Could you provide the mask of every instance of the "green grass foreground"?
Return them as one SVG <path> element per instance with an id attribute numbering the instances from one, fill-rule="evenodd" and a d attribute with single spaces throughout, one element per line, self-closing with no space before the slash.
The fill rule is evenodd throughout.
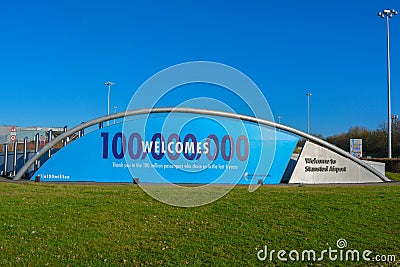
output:
<path id="1" fill-rule="evenodd" d="M 347 249 L 371 250 L 374 254 L 397 255 L 397 262 L 389 266 L 399 265 L 400 255 L 400 186 L 265 186 L 250 194 L 247 187 L 237 187 L 216 202 L 198 208 L 179 208 L 166 205 L 153 199 L 136 186 L 27 183 L 0 183 L 0 266 L 140 266 L 144 265 L 163 266 L 195 265 L 200 266 L 265 266 L 294 264 L 298 266 L 315 265 L 371 265 L 378 266 L 383 263 L 371 262 L 331 262 L 328 258 L 322 262 L 280 263 L 275 256 L 273 261 L 258 261 L 256 252 L 267 245 L 269 250 L 301 250 L 312 249 L 319 252 L 330 247 L 337 250 L 336 243 L 339 238 L 347 239 Z"/>
<path id="2" fill-rule="evenodd" d="M 398 173 L 386 172 L 385 174 L 387 178 L 388 178 L 394 181 L 400 181 L 400 173 Z"/>

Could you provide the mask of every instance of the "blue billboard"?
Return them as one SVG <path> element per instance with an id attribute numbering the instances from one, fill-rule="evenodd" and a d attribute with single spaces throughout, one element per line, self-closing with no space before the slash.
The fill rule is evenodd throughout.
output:
<path id="1" fill-rule="evenodd" d="M 118 123 L 92 132 L 72 142 L 58 152 L 39 169 L 33 177 L 40 176 L 41 181 L 88 182 L 126 182 L 131 183 L 135 179 L 142 183 L 207 184 L 255 184 L 259 183 L 268 184 L 276 184 L 280 182 L 298 140 L 296 137 L 263 125 L 247 121 L 217 116 L 183 113 L 162 113 L 126 117 L 123 123 Z"/>

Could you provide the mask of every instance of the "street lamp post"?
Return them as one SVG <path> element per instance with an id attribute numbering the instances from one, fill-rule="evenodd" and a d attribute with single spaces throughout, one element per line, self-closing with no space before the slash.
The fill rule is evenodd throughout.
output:
<path id="1" fill-rule="evenodd" d="M 114 115 L 116 113 L 118 106 L 113 106 L 114 111 Z M 116 124 L 116 119 L 114 119 L 114 124 Z"/>
<path id="2" fill-rule="evenodd" d="M 108 95 L 107 110 L 107 115 L 110 115 L 110 90 L 112 85 L 114 85 L 114 83 L 109 81 L 108 81 L 104 83 L 106 84 L 104 85 L 108 86 Z M 107 121 L 107 126 L 109 126 L 109 121 Z"/>
<path id="3" fill-rule="evenodd" d="M 277 117 L 279 125 L 281 122 L 281 120 L 283 117 L 279 115 Z M 280 132 L 280 129 L 277 130 Z"/>
<path id="4" fill-rule="evenodd" d="M 306 93 L 306 95 L 308 99 L 308 129 L 307 133 L 310 134 L 310 96 L 313 94 L 309 93 Z"/>
<path id="5" fill-rule="evenodd" d="M 398 11 L 394 10 L 386 9 L 381 12 L 378 13 L 378 17 L 379 16 L 386 19 L 387 42 L 387 75 L 388 97 L 388 158 L 392 158 L 392 150 L 391 143 L 392 139 L 391 134 L 391 87 L 390 64 L 390 39 L 389 22 L 389 18 L 393 18 L 393 15 L 398 15 Z"/>

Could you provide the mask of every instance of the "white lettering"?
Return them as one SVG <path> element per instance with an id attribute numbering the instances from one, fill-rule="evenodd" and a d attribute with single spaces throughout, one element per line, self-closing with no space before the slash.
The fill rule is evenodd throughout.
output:
<path id="1" fill-rule="evenodd" d="M 175 151 L 178 153 L 182 153 L 183 149 L 183 145 L 182 142 L 177 142 L 175 145 Z"/>
<path id="2" fill-rule="evenodd" d="M 150 153 L 152 148 L 153 142 L 151 141 L 152 142 L 146 141 L 142 141 L 142 147 L 143 147 L 145 152 Z"/>
<path id="3" fill-rule="evenodd" d="M 158 141 L 155 142 L 154 152 L 156 153 L 160 153 L 160 142 Z"/>
<path id="4" fill-rule="evenodd" d="M 170 154 L 173 154 L 174 152 L 172 149 L 172 145 L 175 143 L 171 142 L 169 144 L 168 142 L 167 149 Z"/>
<path id="5" fill-rule="evenodd" d="M 194 143 L 192 142 L 186 142 L 185 145 L 185 153 L 191 153 L 193 154 L 195 150 L 194 147 Z"/>

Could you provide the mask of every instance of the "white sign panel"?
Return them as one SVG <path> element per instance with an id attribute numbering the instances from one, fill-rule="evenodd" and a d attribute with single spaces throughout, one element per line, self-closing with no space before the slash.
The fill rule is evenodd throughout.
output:
<path id="1" fill-rule="evenodd" d="M 379 182 L 383 182 L 380 178 L 368 170 L 349 159 L 342 156 L 328 149 L 313 143 L 307 141 L 303 148 L 289 183 L 323 184 L 324 183 L 358 183 Z"/>

